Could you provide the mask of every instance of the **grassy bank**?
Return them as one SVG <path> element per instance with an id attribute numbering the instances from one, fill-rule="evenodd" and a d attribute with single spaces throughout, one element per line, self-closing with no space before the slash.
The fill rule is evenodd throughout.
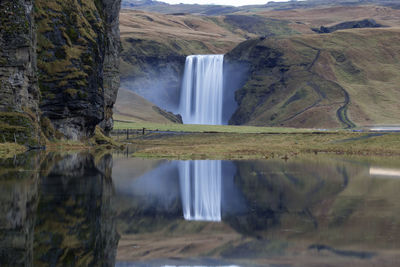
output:
<path id="1" fill-rule="evenodd" d="M 139 123 L 128 122 L 116 121 L 114 125 L 115 130 L 129 129 L 136 130 L 141 130 L 144 128 L 151 131 L 162 131 L 181 132 L 202 133 L 206 132 L 225 133 L 267 133 L 306 133 L 315 131 L 316 130 L 310 129 L 289 128 L 277 127 L 265 127 L 243 126 L 221 125 L 201 125 L 179 124 L 163 124 L 159 123 L 137 122 Z"/>
<path id="2" fill-rule="evenodd" d="M 329 132 L 323 133 L 301 132 L 283 133 L 181 133 L 151 133 L 143 135 L 134 136 L 128 141 L 135 150 L 134 156 L 139 157 L 153 157 L 179 159 L 254 159 L 279 157 L 284 159 L 296 156 L 300 154 L 310 154 L 327 153 L 351 155 L 384 156 L 393 156 L 400 157 L 400 134 L 393 133 L 379 134 L 356 133 L 346 132 Z"/>

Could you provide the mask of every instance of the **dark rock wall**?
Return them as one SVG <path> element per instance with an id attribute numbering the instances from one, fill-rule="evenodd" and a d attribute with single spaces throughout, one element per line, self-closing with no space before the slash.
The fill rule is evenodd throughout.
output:
<path id="1" fill-rule="evenodd" d="M 120 85 L 119 60 L 119 56 L 121 49 L 119 25 L 119 15 L 121 3 L 121 0 L 102 0 L 103 6 L 105 11 L 104 20 L 107 35 L 106 36 L 106 41 L 103 76 L 104 96 L 105 105 L 104 118 L 100 125 L 104 129 L 107 134 L 113 128 L 112 110 L 117 97 L 117 93 Z"/>
<path id="2" fill-rule="evenodd" d="M 36 68 L 36 41 L 35 28 L 33 16 L 33 0 L 2 0 L 0 3 L 0 131 L 2 136 L 0 136 L 0 142 L 8 141 L 33 144 L 39 141 L 38 130 L 38 114 L 39 92 L 37 87 Z"/>
<path id="3" fill-rule="evenodd" d="M 120 0 L 112 0 L 92 1 L 88 0 L 76 1 L 72 0 L 59 2 L 40 0 L 36 0 L 35 4 L 36 14 L 36 20 L 38 27 L 38 55 L 39 85 L 42 96 L 40 106 L 44 117 L 48 117 L 57 130 L 70 139 L 79 139 L 92 135 L 96 126 L 103 121 L 103 127 L 108 130 L 112 128 L 112 108 L 119 85 L 118 55 L 120 50 L 118 25 L 120 5 Z"/>

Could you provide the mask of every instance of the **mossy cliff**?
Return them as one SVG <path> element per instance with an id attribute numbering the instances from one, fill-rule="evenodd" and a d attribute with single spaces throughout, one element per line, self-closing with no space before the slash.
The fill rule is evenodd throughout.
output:
<path id="1" fill-rule="evenodd" d="M 116 98 L 116 94 L 119 86 L 118 59 L 120 49 L 118 24 L 119 18 L 120 0 L 101 0 L 95 1 L 87 0 L 79 1 L 73 0 L 55 1 L 35 0 L 35 17 L 38 28 L 38 53 L 39 87 L 42 95 L 40 106 L 44 117 L 48 117 L 56 129 L 70 139 L 78 139 L 92 135 L 96 126 L 101 123 L 104 129 L 108 132 L 112 127 L 112 108 Z"/>
<path id="2" fill-rule="evenodd" d="M 112 110 L 119 86 L 119 54 L 120 50 L 119 31 L 119 22 L 120 0 L 59 0 L 55 1 L 35 0 L 3 0 L 0 5 L 0 125 L 1 132 L 0 142 L 17 142 L 21 144 L 36 145 L 43 142 L 45 138 L 41 136 L 39 125 L 48 127 L 42 132 L 56 132 L 48 138 L 63 137 L 76 140 L 93 135 L 96 126 L 100 125 L 107 133 L 113 127 Z"/>
<path id="3" fill-rule="evenodd" d="M 32 17 L 33 2 L 30 0 L 5 0 L 0 2 L 0 142 L 17 142 L 23 144 L 35 145 L 40 142 L 39 133 L 39 110 L 38 106 L 39 100 L 39 91 L 37 87 L 36 70 L 36 41 L 33 16 Z"/>

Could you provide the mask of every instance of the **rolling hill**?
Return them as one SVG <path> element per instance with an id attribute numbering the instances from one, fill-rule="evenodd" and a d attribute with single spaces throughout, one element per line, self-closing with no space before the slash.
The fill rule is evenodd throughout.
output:
<path id="1" fill-rule="evenodd" d="M 237 62 L 249 66 L 247 79 L 243 81 L 236 92 L 236 100 L 239 106 L 229 123 L 248 125 L 343 128 L 380 124 L 398 124 L 399 112 L 399 56 L 400 12 L 395 1 L 334 1 L 311 0 L 303 2 L 283 3 L 271 3 L 265 6 L 242 7 L 230 14 L 212 16 L 189 14 L 198 12 L 190 9 L 185 13 L 164 14 L 128 9 L 121 12 L 121 33 L 123 49 L 121 60 L 123 87 L 135 92 L 158 106 L 175 113 L 178 107 L 180 86 L 186 56 L 192 54 L 226 54 L 227 63 Z M 385 27 L 369 29 L 346 29 L 327 34 L 318 34 L 311 29 L 320 27 L 341 28 L 337 24 L 368 19 Z M 153 8 L 161 3 L 153 1 L 142 2 L 140 9 L 148 10 L 150 3 Z"/>
<path id="2" fill-rule="evenodd" d="M 252 125 L 336 128 L 350 128 L 356 126 L 383 124 L 395 124 L 399 122 L 400 112 L 400 77 L 400 28 L 382 28 L 380 29 L 362 29 L 338 31 L 330 34 L 312 35 L 301 35 L 292 37 L 251 40 L 241 44 L 227 55 L 230 60 L 247 62 L 251 65 L 249 78 L 245 85 L 236 92 L 236 99 L 240 106 L 231 119 L 231 124 L 247 124 Z"/>

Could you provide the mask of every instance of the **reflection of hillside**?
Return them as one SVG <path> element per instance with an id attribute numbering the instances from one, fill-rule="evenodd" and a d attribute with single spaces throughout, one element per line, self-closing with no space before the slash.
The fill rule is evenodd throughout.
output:
<path id="1" fill-rule="evenodd" d="M 302 249 L 312 255 L 315 251 L 335 257 L 344 257 L 340 260 L 356 258 L 368 259 L 373 258 L 373 262 L 379 262 L 391 255 L 378 256 L 368 251 L 373 251 L 399 248 L 400 232 L 400 197 L 398 193 L 400 189 L 400 181 L 396 179 L 379 179 L 369 176 L 369 166 L 353 160 L 330 160 L 322 158 L 314 158 L 310 160 L 297 160 L 285 162 L 281 161 L 237 162 L 238 170 L 235 180 L 240 185 L 247 200 L 251 207 L 251 212 L 245 215 L 229 218 L 228 223 L 239 232 L 257 236 L 258 240 L 248 241 L 236 244 L 221 253 L 226 257 L 239 257 L 240 253 L 249 257 L 261 257 L 267 254 L 288 257 L 296 258 L 294 250 Z"/>
<path id="2" fill-rule="evenodd" d="M 35 228 L 34 261 L 36 266 L 48 265 L 73 266 L 113 266 L 115 261 L 116 249 L 118 242 L 118 236 L 116 232 L 112 204 L 113 188 L 111 178 L 112 159 L 110 155 L 106 155 L 95 161 L 94 156 L 84 153 L 62 155 L 48 155 L 46 162 L 52 162 L 52 165 L 46 166 L 47 174 L 42 178 L 41 195 L 37 213 L 37 220 Z"/>
<path id="3" fill-rule="evenodd" d="M 270 228 L 275 227 L 281 227 L 287 223 L 294 223 L 288 226 L 294 231 L 303 231 L 316 228 L 318 223 L 315 219 L 312 210 L 316 204 L 323 202 L 328 203 L 343 189 L 349 177 L 349 171 L 343 165 L 332 162 L 315 159 L 314 161 L 304 160 L 296 160 L 286 162 L 281 160 L 261 161 L 236 162 L 238 170 L 235 179 L 236 184 L 238 184 L 245 196 L 251 212 L 242 215 L 229 218 L 229 223 L 241 233 L 254 234 L 260 235 L 259 232 L 266 231 Z"/>
<path id="4" fill-rule="evenodd" d="M 39 155 L 28 155 L 20 155 L 13 159 L 0 160 L 0 266 L 32 266 L 33 231 L 34 227 L 35 215 L 38 199 L 39 172 L 38 167 L 40 164 L 40 159 Z"/>

